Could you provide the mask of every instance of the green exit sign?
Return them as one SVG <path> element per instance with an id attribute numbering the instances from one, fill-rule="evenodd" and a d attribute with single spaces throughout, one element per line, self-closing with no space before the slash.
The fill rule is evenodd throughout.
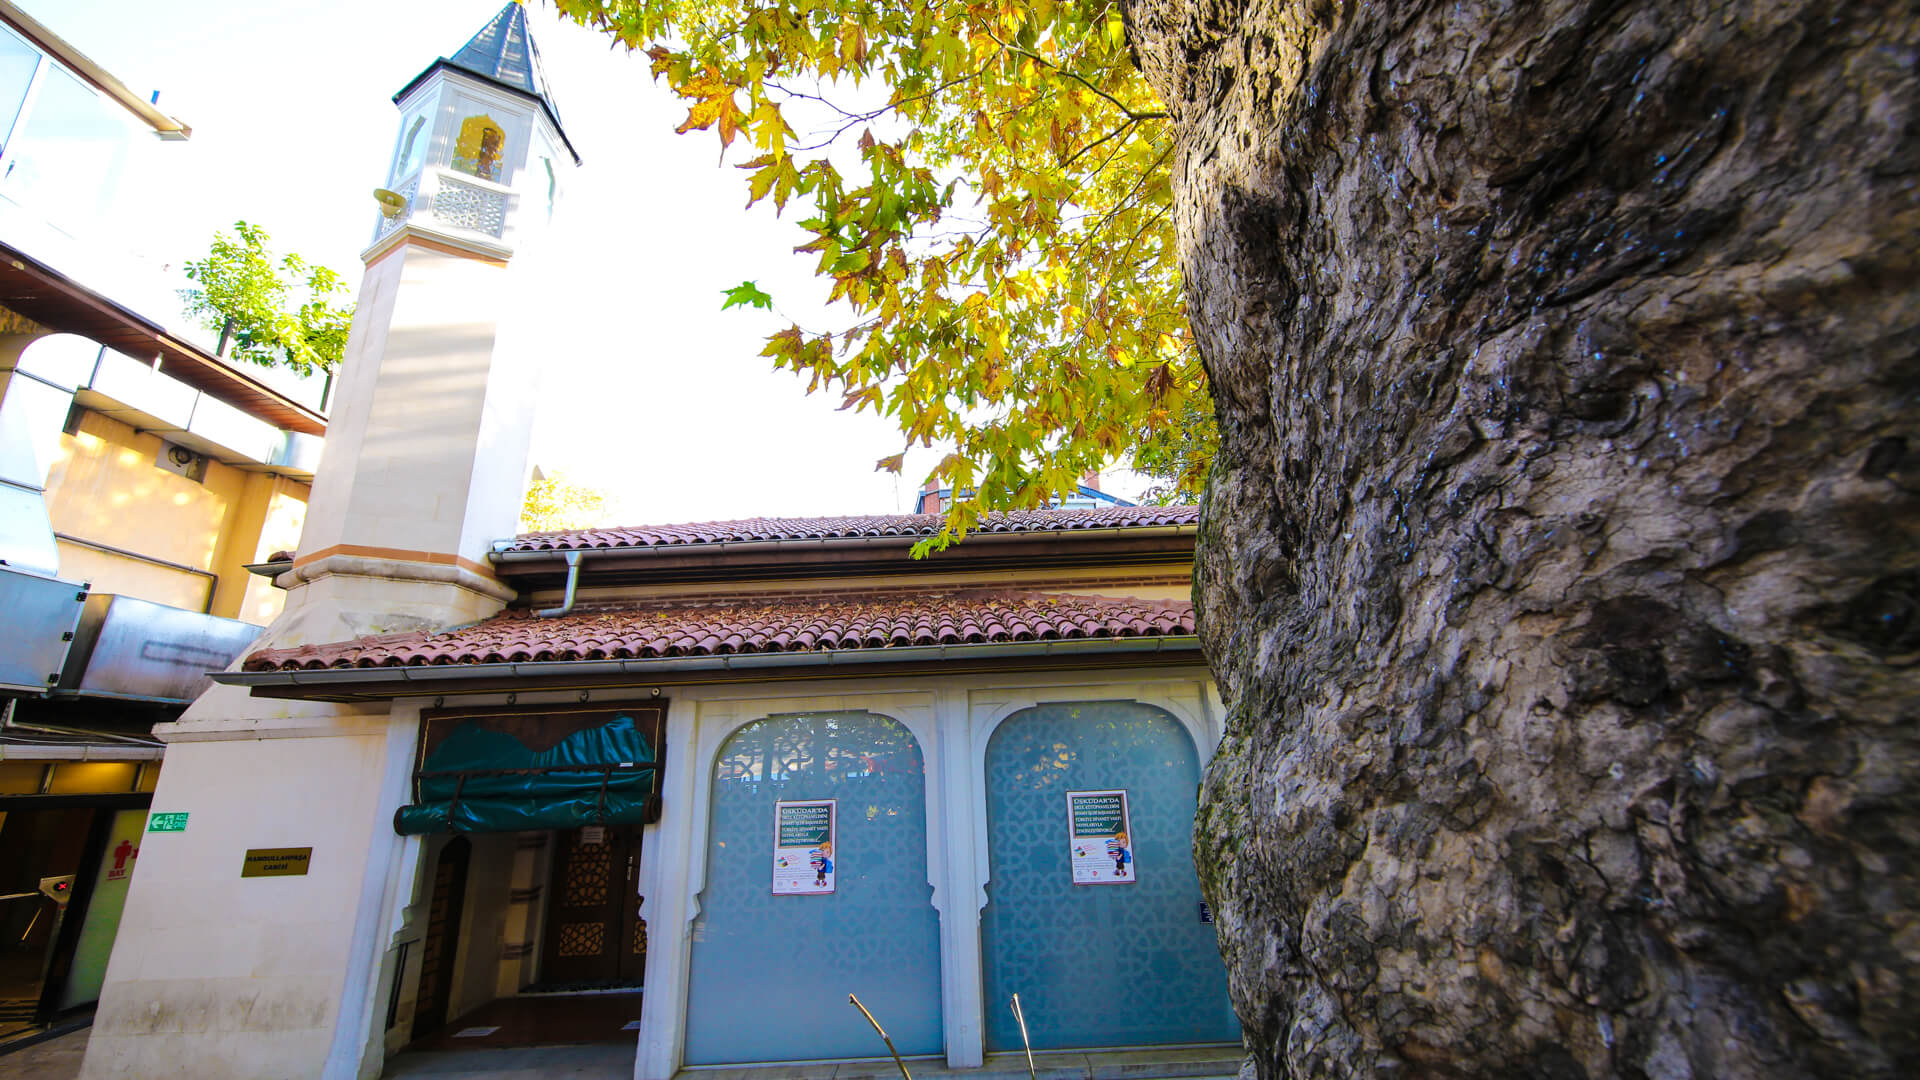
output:
<path id="1" fill-rule="evenodd" d="M 167 812 L 165 813 L 151 813 L 149 819 L 148 832 L 183 832 L 187 826 L 188 812 Z"/>

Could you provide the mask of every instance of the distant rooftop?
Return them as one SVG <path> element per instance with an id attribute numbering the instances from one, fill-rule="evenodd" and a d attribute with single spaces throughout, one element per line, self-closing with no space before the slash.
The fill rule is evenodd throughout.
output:
<path id="1" fill-rule="evenodd" d="M 498 547 L 500 551 L 524 552 L 679 546 L 795 540 L 859 539 L 893 537 L 916 539 L 937 534 L 945 521 L 940 514 L 916 514 L 793 518 L 760 518 L 652 526 L 600 528 L 526 534 Z M 1194 526 L 1199 522 L 1197 506 L 1128 506 L 1084 509 L 1001 511 L 989 513 L 974 533 L 989 534 L 1079 531 L 1106 529 Z"/>

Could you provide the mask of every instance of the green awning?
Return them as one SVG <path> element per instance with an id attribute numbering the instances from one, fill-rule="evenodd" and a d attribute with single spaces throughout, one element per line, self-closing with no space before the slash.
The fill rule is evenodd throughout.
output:
<path id="1" fill-rule="evenodd" d="M 416 775 L 415 802 L 396 810 L 394 827 L 401 836 L 451 831 L 476 833 L 575 828 L 588 825 L 643 824 L 656 789 L 656 751 L 630 714 L 620 713 L 607 723 L 576 732 L 545 751 L 534 752 L 513 735 L 483 728 L 471 720 L 461 723 L 437 746 Z"/>

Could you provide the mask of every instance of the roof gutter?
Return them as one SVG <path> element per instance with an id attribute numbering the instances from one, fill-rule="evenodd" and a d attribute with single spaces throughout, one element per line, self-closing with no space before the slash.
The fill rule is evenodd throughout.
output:
<path id="1" fill-rule="evenodd" d="M 574 608 L 582 556 L 582 552 L 578 550 L 566 551 L 566 564 L 568 569 L 563 602 L 560 607 L 539 609 L 534 613 L 540 618 L 553 618 L 568 614 Z"/>
<path id="2" fill-rule="evenodd" d="M 436 692 L 436 688 L 464 681 L 505 677 L 525 679 L 559 676 L 590 677 L 631 676 L 636 683 L 649 682 L 652 675 L 687 672 L 750 672 L 774 669 L 811 669 L 915 662 L 1044 657 L 1073 658 L 1085 656 L 1138 655 L 1199 650 L 1197 635 L 1164 635 L 1151 637 L 1074 639 L 1047 641 L 733 654 L 710 656 L 615 660 L 553 661 L 310 669 L 290 671 L 209 673 L 216 683 L 248 687 L 325 687 L 382 683 L 392 684 L 395 695 Z"/>
<path id="3" fill-rule="evenodd" d="M 494 550 L 487 557 L 495 564 L 549 562 L 566 555 L 600 558 L 623 558 L 729 552 L 763 552 L 867 548 L 887 546 L 909 546 L 929 537 L 925 535 L 885 535 L 877 536 L 798 538 L 744 541 L 697 541 L 644 545 L 532 550 Z M 1197 533 L 1198 525 L 1114 526 L 1096 528 L 1015 530 L 1002 532 L 970 532 L 963 540 L 972 542 L 1027 541 L 1045 537 L 1123 536 L 1130 537 L 1176 536 Z"/>

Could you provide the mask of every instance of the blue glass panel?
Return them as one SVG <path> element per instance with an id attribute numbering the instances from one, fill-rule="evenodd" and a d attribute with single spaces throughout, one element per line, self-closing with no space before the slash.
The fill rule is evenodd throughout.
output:
<path id="1" fill-rule="evenodd" d="M 1192 862 L 1191 834 L 1197 802 L 1198 762 L 1192 741 L 1178 722 L 1160 710 L 1130 702 L 1049 704 L 1017 713 L 996 728 L 986 752 L 986 777 L 991 875 L 981 922 L 988 1050 L 1015 1050 L 1023 1043 L 1008 1001 L 1018 992 L 1035 1049 L 1234 1042 L 1240 1040 L 1212 925 L 1200 920 L 1201 893 Z M 1076 887 L 1071 879 L 1065 792 L 1114 788 L 1127 790 L 1137 883 Z"/>
<path id="2" fill-rule="evenodd" d="M 7 140 L 41 58 L 38 50 L 7 28 L 0 27 L 0 140 Z"/>
<path id="3" fill-rule="evenodd" d="M 886 1047 L 847 998 L 853 992 L 874 1012 L 902 1054 L 938 1054 L 943 1048 L 937 913 L 932 906 L 926 859 L 925 774 L 919 745 L 902 724 L 867 712 L 842 712 L 779 716 L 749 724 L 727 740 L 716 763 L 706 882 L 692 948 L 685 1058 L 691 1064 L 886 1056 Z M 775 896 L 771 893 L 774 809 L 776 801 L 837 798 L 836 891 L 829 895 Z"/>
<path id="4" fill-rule="evenodd" d="M 0 172 L 0 190 L 51 223 L 70 232 L 94 226 L 108 207 L 137 132 L 118 106 L 61 68 L 48 67 L 33 102 L 18 124 L 6 149 L 6 164 Z"/>

